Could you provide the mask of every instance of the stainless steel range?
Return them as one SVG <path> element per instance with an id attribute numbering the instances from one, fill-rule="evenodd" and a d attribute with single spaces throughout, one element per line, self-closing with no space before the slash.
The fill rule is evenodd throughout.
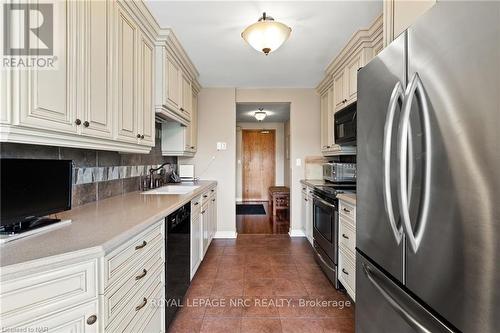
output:
<path id="1" fill-rule="evenodd" d="M 323 186 L 315 186 L 313 193 L 313 229 L 314 247 L 317 261 L 328 278 L 334 285 L 337 290 L 339 286 L 337 277 L 338 277 L 337 269 L 338 261 L 338 226 L 339 222 L 338 217 L 338 202 L 337 195 L 346 191 L 351 191 L 355 190 L 355 184 L 332 184 L 334 183 Z"/>

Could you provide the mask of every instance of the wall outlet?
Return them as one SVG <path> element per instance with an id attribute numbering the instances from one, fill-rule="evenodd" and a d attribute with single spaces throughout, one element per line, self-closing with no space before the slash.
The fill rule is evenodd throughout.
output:
<path id="1" fill-rule="evenodd" d="M 302 164 L 301 159 L 299 158 L 297 159 L 296 160 L 296 166 L 300 167 Z"/>
<path id="2" fill-rule="evenodd" d="M 219 151 L 223 150 L 227 150 L 227 143 L 225 142 L 217 142 L 217 150 Z"/>

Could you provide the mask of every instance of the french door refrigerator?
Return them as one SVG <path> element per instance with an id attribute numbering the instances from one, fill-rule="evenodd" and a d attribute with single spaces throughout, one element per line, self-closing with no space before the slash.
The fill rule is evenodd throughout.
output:
<path id="1" fill-rule="evenodd" d="M 358 73 L 358 145 L 356 302 L 356 332 L 498 332 L 500 328 L 500 2 L 439 2 Z"/>

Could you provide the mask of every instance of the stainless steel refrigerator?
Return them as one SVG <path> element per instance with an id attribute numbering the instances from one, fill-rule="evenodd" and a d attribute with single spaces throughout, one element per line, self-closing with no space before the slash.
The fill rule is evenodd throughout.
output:
<path id="1" fill-rule="evenodd" d="M 356 332 L 499 332 L 500 328 L 500 2 L 439 2 L 358 73 L 358 144 L 356 306 Z"/>

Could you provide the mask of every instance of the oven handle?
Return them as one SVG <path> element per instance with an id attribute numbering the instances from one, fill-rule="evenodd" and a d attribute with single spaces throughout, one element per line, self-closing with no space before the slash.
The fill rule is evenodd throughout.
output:
<path id="1" fill-rule="evenodd" d="M 324 259 L 320 253 L 316 250 L 316 254 L 318 257 L 327 268 L 334 272 L 335 272 L 335 268 L 332 268 Z"/>
<path id="2" fill-rule="evenodd" d="M 315 195 L 313 195 L 313 199 L 318 201 L 327 206 L 335 209 L 336 207 L 336 206 L 326 201 Z"/>

